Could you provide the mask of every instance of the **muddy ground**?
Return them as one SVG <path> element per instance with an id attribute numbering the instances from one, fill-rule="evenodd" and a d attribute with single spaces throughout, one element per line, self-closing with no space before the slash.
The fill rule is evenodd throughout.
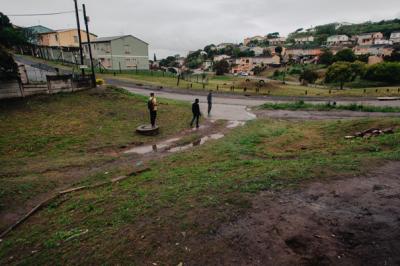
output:
<path id="1" fill-rule="evenodd" d="M 328 182 L 314 182 L 295 189 L 278 192 L 264 192 L 254 198 L 252 210 L 245 216 L 230 224 L 226 224 L 220 227 L 215 236 L 208 240 L 200 252 L 208 256 L 198 256 L 187 265 L 400 265 L 400 162 L 389 162 L 383 166 L 367 175 Z"/>
<path id="2" fill-rule="evenodd" d="M 259 117 L 266 117 L 276 119 L 282 119 L 305 120 L 317 120 L 340 119 L 348 119 L 363 118 L 386 117 L 399 117 L 400 113 L 392 113 L 370 112 L 362 112 L 342 110 L 326 111 L 304 111 L 298 110 L 294 111 L 288 110 L 254 110 L 254 113 Z"/>

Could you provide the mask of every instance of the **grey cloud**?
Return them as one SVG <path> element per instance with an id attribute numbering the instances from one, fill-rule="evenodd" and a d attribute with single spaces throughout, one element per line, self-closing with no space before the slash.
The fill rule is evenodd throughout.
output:
<path id="1" fill-rule="evenodd" d="M 190 50 L 198 49 L 210 43 L 229 42 L 241 42 L 244 37 L 276 31 L 286 34 L 298 28 L 338 21 L 359 22 L 370 20 L 392 19 L 400 16 L 398 0 L 385 0 L 385 4 L 378 7 L 375 0 L 273 0 L 146 0 L 79 0 L 81 5 L 85 1 L 91 20 L 91 30 L 100 36 L 124 34 L 132 34 L 150 43 L 150 53 L 156 52 L 159 58 L 172 54 L 179 53 L 183 54 Z M 73 9 L 73 0 L 67 0 L 0 0 L 1 11 L 5 13 L 32 13 L 69 10 Z M 39 23 L 54 29 L 75 26 L 74 14 L 68 14 L 55 17 L 12 17 L 13 23 L 24 26 L 34 25 Z"/>

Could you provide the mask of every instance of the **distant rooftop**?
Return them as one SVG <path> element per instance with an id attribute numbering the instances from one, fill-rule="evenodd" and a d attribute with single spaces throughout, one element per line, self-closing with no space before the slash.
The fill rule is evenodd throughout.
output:
<path id="1" fill-rule="evenodd" d="M 38 34 L 46 33 L 50 32 L 54 32 L 54 30 L 44 26 L 40 25 L 34 25 L 36 26 L 27 27 L 27 29 L 31 30 L 33 33 Z"/>
<path id="2" fill-rule="evenodd" d="M 58 33 L 70 31 L 77 30 L 76 28 L 67 28 L 69 29 L 65 29 L 53 30 L 41 33 L 40 34 L 52 33 L 56 33 L 56 32 Z M 93 33 L 90 33 L 90 34 L 96 36 L 97 38 L 97 35 Z M 82 32 L 86 32 L 86 31 L 81 29 Z"/>

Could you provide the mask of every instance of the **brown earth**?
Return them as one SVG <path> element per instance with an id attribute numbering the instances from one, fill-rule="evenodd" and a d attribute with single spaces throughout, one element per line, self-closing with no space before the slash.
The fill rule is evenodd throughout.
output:
<path id="1" fill-rule="evenodd" d="M 279 192 L 263 192 L 252 201 L 253 207 L 245 216 L 232 223 L 221 226 L 213 237 L 199 247 L 199 252 L 184 265 L 400 265 L 400 162 L 390 162 L 375 171 L 363 176 L 325 182 L 314 182 L 295 189 L 291 189 Z"/>

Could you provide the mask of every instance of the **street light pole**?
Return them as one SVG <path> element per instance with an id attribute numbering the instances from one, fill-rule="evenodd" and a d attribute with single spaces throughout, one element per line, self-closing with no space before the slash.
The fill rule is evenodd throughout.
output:
<path id="1" fill-rule="evenodd" d="M 83 58 L 82 41 L 81 37 L 80 22 L 79 18 L 78 7 L 77 0 L 74 0 L 75 8 L 76 17 L 77 25 L 78 37 L 79 43 L 80 57 L 81 61 L 81 65 L 83 65 Z M 81 70 L 83 76 L 85 73 L 83 67 Z"/>
<path id="2" fill-rule="evenodd" d="M 94 68 L 92 52 L 91 45 L 90 37 L 89 28 L 88 24 L 89 20 L 86 14 L 86 8 L 84 3 L 83 6 L 83 10 L 85 25 L 86 27 L 87 41 L 89 52 L 91 68 L 92 76 L 92 86 L 95 87 L 96 85 L 95 69 Z"/>

